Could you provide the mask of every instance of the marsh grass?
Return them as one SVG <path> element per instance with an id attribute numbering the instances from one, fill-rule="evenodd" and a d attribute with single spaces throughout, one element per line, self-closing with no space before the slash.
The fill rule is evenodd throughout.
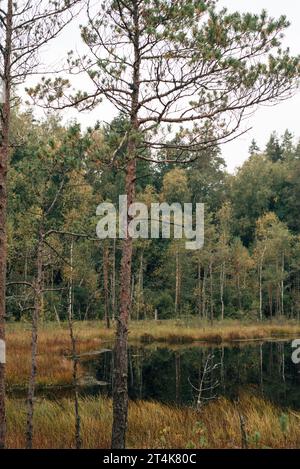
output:
<path id="1" fill-rule="evenodd" d="M 159 403 L 140 401 L 130 402 L 127 441 L 128 448 L 241 448 L 240 426 L 238 413 L 234 403 L 222 398 L 208 404 L 200 414 L 191 408 L 179 408 L 167 406 Z M 249 448 L 297 448 L 300 444 L 300 413 L 286 411 L 284 415 L 286 425 L 282 427 L 282 410 L 268 402 L 252 395 L 245 394 L 240 397 L 239 411 L 245 418 Z M 34 448 L 74 448 L 74 410 L 73 402 L 69 399 L 63 399 L 58 402 L 43 399 L 37 400 L 34 421 Z M 107 398 L 84 398 L 80 400 L 80 409 L 82 421 L 83 448 L 109 448 L 112 410 L 111 412 L 111 400 Z M 25 410 L 25 405 L 22 400 L 8 399 L 8 448 L 24 448 Z"/>

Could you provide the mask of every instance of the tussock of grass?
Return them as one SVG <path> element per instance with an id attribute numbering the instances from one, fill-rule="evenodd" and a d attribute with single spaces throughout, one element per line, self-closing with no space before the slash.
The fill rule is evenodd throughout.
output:
<path id="1" fill-rule="evenodd" d="M 235 405 L 223 398 L 207 405 L 200 414 L 190 408 L 173 408 L 159 403 L 138 401 L 130 402 L 127 441 L 128 448 L 241 448 L 241 438 L 239 416 Z M 240 401 L 239 410 L 245 419 L 249 448 L 297 448 L 300 444 L 300 428 L 299 424 L 300 414 L 287 411 L 284 417 L 286 424 L 282 429 L 282 411 L 270 403 L 251 395 L 242 395 Z M 70 399 L 63 399 L 60 403 L 46 400 L 37 400 L 34 422 L 34 448 L 74 448 L 74 421 L 73 404 Z M 80 400 L 80 408 L 82 419 L 82 425 L 83 447 L 88 448 L 109 448 L 112 411 L 110 399 L 105 398 L 86 398 Z M 25 408 L 24 401 L 8 399 L 8 448 L 19 448 L 24 447 Z"/>

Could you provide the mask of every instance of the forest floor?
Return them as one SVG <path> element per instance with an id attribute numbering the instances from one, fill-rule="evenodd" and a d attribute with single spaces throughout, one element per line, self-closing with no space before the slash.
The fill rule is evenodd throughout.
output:
<path id="1" fill-rule="evenodd" d="M 249 448 L 296 448 L 300 446 L 300 412 L 283 411 L 269 402 L 250 394 L 240 396 L 238 409 L 235 404 L 224 398 L 208 403 L 200 412 L 192 408 L 177 408 L 154 402 L 138 401 L 130 402 L 127 438 L 127 447 L 133 448 L 241 448 L 240 414 L 244 419 L 247 444 Z M 35 448 L 74 448 L 74 404 L 71 399 L 66 398 L 59 401 L 37 399 L 35 409 L 33 442 Z M 112 416 L 111 399 L 100 397 L 80 399 L 83 447 L 88 448 L 110 448 L 110 432 Z M 8 430 L 7 443 L 10 448 L 19 448 L 24 447 L 26 412 L 24 400 L 7 399 L 7 416 Z"/>
<path id="2" fill-rule="evenodd" d="M 165 320 L 167 321 L 131 321 L 129 339 L 133 342 L 146 344 L 157 341 L 172 344 L 180 344 L 196 342 L 201 342 L 211 344 L 226 344 L 237 341 L 257 341 L 281 339 L 295 337 L 300 337 L 300 324 L 293 321 L 244 323 L 233 321 L 215 322 L 214 326 L 198 321 Z M 41 323 L 39 328 L 38 351 L 38 365 L 37 386 L 66 385 L 72 383 L 72 363 L 70 359 L 70 340 L 68 328 L 66 323 Z M 8 387 L 23 387 L 27 385 L 30 369 L 31 360 L 30 353 L 30 344 L 31 338 L 30 323 L 8 323 L 7 332 L 7 381 Z M 77 351 L 79 355 L 92 353 L 107 348 L 111 347 L 114 336 L 114 327 L 106 329 L 101 321 L 75 323 L 75 329 L 77 341 Z"/>

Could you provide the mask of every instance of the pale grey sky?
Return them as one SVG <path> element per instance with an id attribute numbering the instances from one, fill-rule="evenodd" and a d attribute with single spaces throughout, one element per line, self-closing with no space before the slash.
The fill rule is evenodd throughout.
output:
<path id="1" fill-rule="evenodd" d="M 223 146 L 222 152 L 227 164 L 229 170 L 233 171 L 235 167 L 239 166 L 248 156 L 248 151 L 252 138 L 255 138 L 261 148 L 264 148 L 266 141 L 273 130 L 277 131 L 281 135 L 287 128 L 295 134 L 296 138 L 300 138 L 300 92 L 289 100 L 274 107 L 262 107 L 249 119 L 249 123 L 252 128 L 248 133 L 234 141 Z M 273 0 L 220 0 L 220 4 L 224 5 L 230 10 L 258 12 L 262 9 L 266 9 L 271 16 L 276 17 L 285 14 L 291 23 L 286 35 L 285 44 L 289 46 L 292 52 L 296 55 L 300 54 L 300 2 L 297 0 L 287 0 L 283 1 Z"/>
<path id="2" fill-rule="evenodd" d="M 253 137 L 263 149 L 271 131 L 276 130 L 280 136 L 287 128 L 293 132 L 296 138 L 300 138 L 300 91 L 295 97 L 274 107 L 261 107 L 248 121 L 243 124 L 244 128 L 253 127 L 250 131 L 236 140 L 222 146 L 222 152 L 227 164 L 228 170 L 232 173 L 248 156 L 248 148 Z M 297 0 L 286 0 L 282 2 L 275 0 L 219 0 L 219 6 L 225 6 L 231 11 L 249 11 L 259 13 L 262 9 L 266 9 L 271 16 L 276 17 L 285 14 L 290 21 L 291 25 L 287 32 L 284 44 L 290 47 L 292 53 L 296 54 L 300 53 L 300 2 Z M 82 53 L 82 44 L 77 31 L 78 24 L 73 24 L 71 27 L 67 28 L 57 41 L 51 44 L 43 55 L 49 61 L 54 64 L 59 62 L 64 56 L 66 52 L 72 49 L 78 49 Z M 94 111 L 88 114 L 87 113 L 79 114 L 71 111 L 64 116 L 67 118 L 76 117 L 84 126 L 93 124 L 97 120 L 110 121 L 115 114 L 109 104 L 103 104 Z M 82 86 L 82 77 L 73 83 L 78 86 Z M 84 17 L 79 18 L 79 22 L 84 22 Z"/>

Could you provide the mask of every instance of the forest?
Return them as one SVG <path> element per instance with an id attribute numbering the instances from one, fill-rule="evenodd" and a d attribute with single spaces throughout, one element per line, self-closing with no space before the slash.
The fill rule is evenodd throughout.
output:
<path id="1" fill-rule="evenodd" d="M 156 201 L 205 203 L 205 244 L 203 249 L 194 252 L 185 249 L 184 240 L 170 239 L 138 239 L 134 241 L 131 286 L 131 318 L 135 320 L 197 317 L 211 322 L 226 318 L 259 320 L 285 317 L 299 320 L 300 308 L 300 249 L 299 202 L 300 146 L 287 129 L 282 138 L 272 134 L 264 149 L 260 150 L 254 141 L 250 147 L 248 160 L 233 174 L 228 173 L 219 148 L 215 146 L 200 156 L 195 163 L 180 167 L 169 164 L 156 166 L 149 162 L 139 162 L 137 169 L 136 200 L 149 204 Z M 22 145 L 12 153 L 9 181 L 8 226 L 8 319 L 12 321 L 30 320 L 33 303 L 33 291 L 26 284 L 33 284 L 40 261 L 43 273 L 42 287 L 44 291 L 41 317 L 46 321 L 63 321 L 67 319 L 71 257 L 70 246 L 73 250 L 72 270 L 73 312 L 75 320 L 103 319 L 108 327 L 118 312 L 121 240 L 96 240 L 96 207 L 100 201 L 112 201 L 117 207 L 119 194 L 125 193 L 123 169 L 105 167 L 105 159 L 122 138 L 126 124 L 120 116 L 107 126 L 100 126 L 82 131 L 75 121 L 65 128 L 55 117 L 41 122 L 34 121 L 30 112 L 15 116 L 14 126 L 24 135 Z M 47 236 L 44 240 L 40 260 L 36 255 L 41 228 Z M 118 160 L 121 165 L 124 150 L 120 149 Z"/>
<path id="2" fill-rule="evenodd" d="M 6 0 L 0 2 L 0 449 L 9 448 L 87 448 L 91 449 L 160 448 L 196 449 L 209 448 L 298 448 L 300 441 L 299 356 L 300 312 L 300 138 L 288 129 L 281 135 L 277 128 L 260 148 L 254 138 L 240 154 L 241 163 L 234 172 L 227 170 L 223 148 L 230 142 L 242 138 L 247 141 L 248 122 L 263 105 L 272 106 L 280 121 L 279 104 L 295 97 L 299 88 L 300 59 L 286 45 L 285 34 L 290 25 L 285 15 L 274 18 L 264 9 L 257 13 L 232 12 L 215 0 L 104 0 L 101 4 L 88 0 Z M 136 202 L 148 208 L 154 204 L 204 204 L 204 243 L 201 249 L 187 249 L 187 237 L 177 236 L 175 212 L 170 215 L 171 236 L 134 237 L 129 227 L 134 218 L 130 208 Z M 125 218 L 122 235 L 99 237 L 97 226 L 104 213 L 98 209 L 102 203 L 116 208 L 119 227 Z M 126 214 L 118 211 L 120 196 L 127 196 Z M 158 232 L 164 232 L 163 213 L 158 212 Z M 63 49 L 71 39 L 72 50 Z M 198 224 L 194 214 L 190 224 Z"/>

